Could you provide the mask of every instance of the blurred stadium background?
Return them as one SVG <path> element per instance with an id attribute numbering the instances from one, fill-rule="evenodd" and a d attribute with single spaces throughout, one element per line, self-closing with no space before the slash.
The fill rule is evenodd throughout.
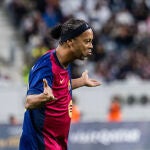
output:
<path id="1" fill-rule="evenodd" d="M 83 19 L 93 26 L 95 32 L 95 36 L 93 54 L 89 59 L 83 62 L 77 60 L 72 64 L 73 68 L 72 73 L 73 78 L 79 77 L 84 70 L 87 69 L 90 77 L 100 80 L 103 84 L 99 87 L 93 88 L 81 88 L 73 91 L 73 93 L 80 111 L 81 111 L 81 117 L 79 122 L 72 125 L 70 136 L 70 150 L 78 149 L 87 150 L 99 149 L 110 150 L 124 149 L 129 150 L 149 150 L 150 145 L 148 140 L 150 136 L 149 130 L 150 126 L 150 36 L 150 0 L 58 0 L 1 0 L 0 3 L 0 125 L 0 150 L 16 150 L 21 129 L 20 124 L 22 124 L 24 111 L 24 104 L 27 85 L 28 73 L 34 62 L 44 53 L 48 50 L 55 47 L 57 43 L 49 36 L 49 32 L 54 25 L 61 23 L 72 17 Z M 115 122 L 108 120 L 108 117 L 113 99 L 117 97 L 119 104 L 121 119 Z"/>

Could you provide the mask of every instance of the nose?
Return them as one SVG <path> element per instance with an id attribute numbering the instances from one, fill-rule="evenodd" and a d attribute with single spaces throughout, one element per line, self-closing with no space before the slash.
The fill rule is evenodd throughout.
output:
<path id="1" fill-rule="evenodd" d="M 89 45 L 89 48 L 92 49 L 93 49 L 93 45 L 92 41 Z"/>

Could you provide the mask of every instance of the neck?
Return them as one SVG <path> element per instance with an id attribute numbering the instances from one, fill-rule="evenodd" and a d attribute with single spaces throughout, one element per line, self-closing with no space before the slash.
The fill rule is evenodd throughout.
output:
<path id="1" fill-rule="evenodd" d="M 67 68 L 67 67 L 69 64 L 70 63 L 74 60 L 72 56 L 74 56 L 70 53 L 72 52 L 67 48 L 66 47 L 64 48 L 63 46 L 59 45 L 56 49 L 56 54 L 59 61 L 61 65 L 65 68 Z"/>

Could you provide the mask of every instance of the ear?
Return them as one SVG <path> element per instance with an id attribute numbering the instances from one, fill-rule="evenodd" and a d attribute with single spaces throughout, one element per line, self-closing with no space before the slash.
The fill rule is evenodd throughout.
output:
<path id="1" fill-rule="evenodd" d="M 73 39 L 69 39 L 71 40 L 67 40 L 66 43 L 69 48 L 72 47 L 73 41 Z"/>

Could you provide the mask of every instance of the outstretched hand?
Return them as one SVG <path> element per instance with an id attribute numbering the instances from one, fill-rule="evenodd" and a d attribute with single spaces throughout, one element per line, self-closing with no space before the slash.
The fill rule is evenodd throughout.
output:
<path id="1" fill-rule="evenodd" d="M 98 81 L 94 79 L 89 78 L 88 75 L 88 71 L 87 70 L 83 72 L 81 77 L 83 80 L 85 86 L 89 87 L 93 87 L 101 85 L 102 84 Z"/>
<path id="2" fill-rule="evenodd" d="M 43 79 L 44 87 L 44 91 L 43 92 L 46 97 L 47 101 L 56 100 L 56 99 L 53 94 L 52 91 L 52 90 L 48 84 L 47 80 L 45 79 Z"/>

